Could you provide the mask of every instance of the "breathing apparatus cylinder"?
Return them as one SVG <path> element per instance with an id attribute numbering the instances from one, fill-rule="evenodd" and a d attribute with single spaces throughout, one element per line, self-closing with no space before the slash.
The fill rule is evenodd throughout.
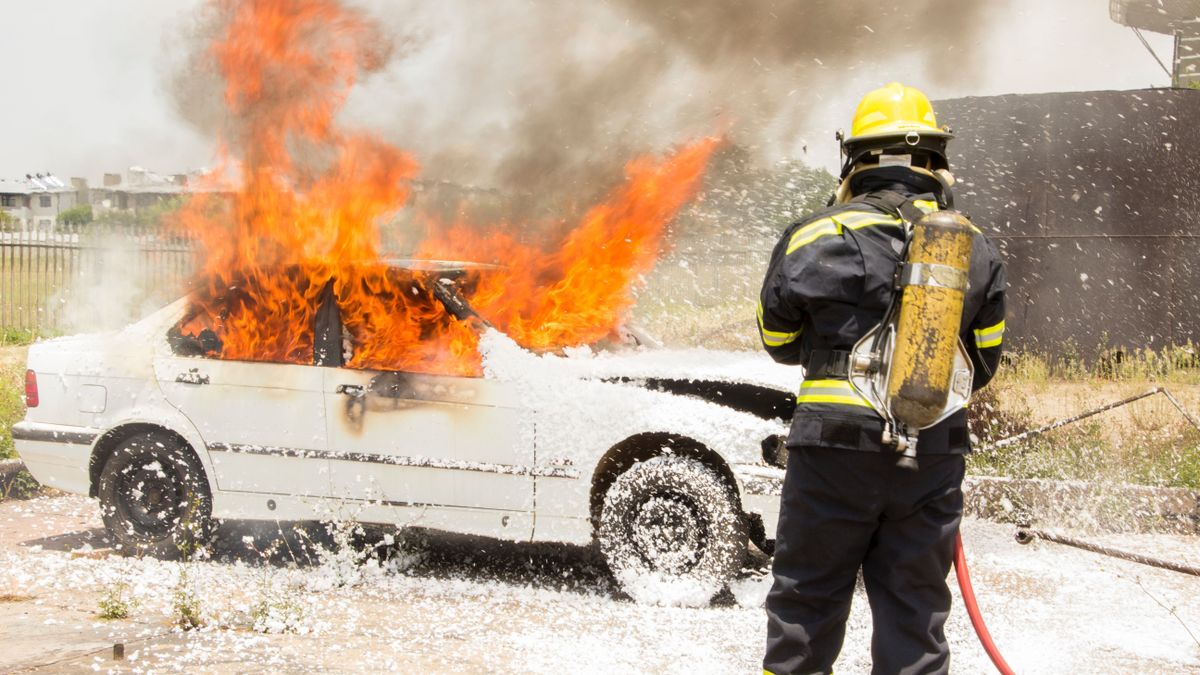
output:
<path id="1" fill-rule="evenodd" d="M 944 412 L 951 388 L 975 230 L 966 216 L 954 211 L 937 211 L 926 215 L 915 222 L 900 280 L 901 303 L 895 330 L 895 345 L 888 374 L 887 394 L 893 418 L 911 429 L 922 429 L 934 424 Z"/>

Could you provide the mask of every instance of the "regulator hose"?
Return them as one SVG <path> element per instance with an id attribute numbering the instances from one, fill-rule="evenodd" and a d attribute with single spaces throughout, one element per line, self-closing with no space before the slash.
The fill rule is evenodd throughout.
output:
<path id="1" fill-rule="evenodd" d="M 954 556 L 954 565 L 958 581 L 968 615 L 984 649 L 1001 675 L 1015 675 L 998 650 L 982 617 L 975 597 L 963 551 L 961 533 L 956 533 Z"/>

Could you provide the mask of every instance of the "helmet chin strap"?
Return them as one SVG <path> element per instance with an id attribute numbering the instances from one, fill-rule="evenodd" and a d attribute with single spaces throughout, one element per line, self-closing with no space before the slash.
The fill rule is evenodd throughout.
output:
<path id="1" fill-rule="evenodd" d="M 953 190 L 951 188 L 956 184 L 956 180 L 952 173 L 947 169 L 940 169 L 931 172 L 934 178 L 939 182 L 942 187 L 941 193 L 946 204 L 947 209 L 955 209 Z"/>
<path id="2" fill-rule="evenodd" d="M 934 171 L 919 167 L 881 167 L 870 163 L 870 165 L 860 165 L 849 172 L 838 186 L 832 203 L 841 204 L 849 202 L 856 194 L 851 188 L 857 179 L 861 179 L 875 174 L 894 173 L 901 171 L 908 172 L 937 183 L 937 191 L 943 199 L 948 209 L 954 209 L 954 200 L 952 188 L 956 181 L 951 173 L 945 169 Z"/>

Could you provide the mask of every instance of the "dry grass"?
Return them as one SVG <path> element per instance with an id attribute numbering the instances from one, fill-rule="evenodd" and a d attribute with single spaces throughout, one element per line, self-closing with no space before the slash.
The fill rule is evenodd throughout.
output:
<path id="1" fill-rule="evenodd" d="M 705 347 L 711 349 L 738 350 L 752 350 L 761 348 L 754 319 L 754 302 L 742 300 L 704 307 L 690 305 L 686 303 L 645 303 L 646 307 L 641 308 L 635 317 L 634 322 L 668 347 Z"/>
<path id="2" fill-rule="evenodd" d="M 11 434 L 11 427 L 25 415 L 24 399 L 24 380 L 26 347 L 0 347 L 0 459 L 7 459 L 15 456 Z"/>
<path id="3" fill-rule="evenodd" d="M 1153 396 L 991 453 L 978 454 L 971 459 L 971 468 L 978 473 L 1024 478 L 1046 478 L 1200 489 L 1200 433 L 1163 395 Z M 982 391 L 974 403 L 973 430 L 984 443 L 1056 421 L 1158 387 L 1168 388 L 1193 415 L 1200 414 L 1200 370 L 1190 345 L 1156 352 L 1145 351 L 1116 360 L 1098 360 L 1089 365 L 1067 359 L 1054 364 L 1030 354 L 1012 357 L 990 387 Z"/>

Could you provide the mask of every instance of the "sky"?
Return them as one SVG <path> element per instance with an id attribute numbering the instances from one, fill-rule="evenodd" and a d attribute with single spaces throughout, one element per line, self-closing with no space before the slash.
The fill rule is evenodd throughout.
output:
<path id="1" fill-rule="evenodd" d="M 162 173 L 177 173 L 214 164 L 214 140 L 185 122 L 169 92 L 170 78 L 185 51 L 180 45 L 203 0 L 59 0 L 41 3 L 24 0 L 0 0 L 0 25 L 6 26 L 0 45 L 0 64 L 7 101 L 0 105 L 0 126 L 4 131 L 0 154 L 0 176 L 11 179 L 35 172 L 51 172 L 64 178 L 82 175 L 96 185 L 104 172 L 122 172 L 135 164 Z M 1138 88 L 1168 85 L 1169 79 L 1129 29 L 1110 21 L 1107 0 L 1010 0 L 1003 12 L 996 12 L 982 46 L 982 71 L 957 83 L 926 89 L 933 99 L 973 95 Z M 846 125 L 859 94 L 897 77 L 884 61 L 875 59 L 834 74 L 844 86 L 805 94 L 812 109 L 803 134 L 783 154 L 808 146 L 807 161 L 832 168 L 837 160 L 833 131 Z M 404 116 L 403 109 L 391 110 L 384 106 L 350 106 L 347 122 L 370 128 L 389 116 Z M 1144 34 L 1164 61 L 1169 60 L 1172 46 L 1169 36 Z M 405 59 L 397 68 L 418 68 L 423 63 L 453 63 L 453 60 Z M 368 4 L 373 12 L 385 11 L 388 1 L 376 0 Z M 423 77 L 454 78 L 456 73 L 424 73 Z"/>

